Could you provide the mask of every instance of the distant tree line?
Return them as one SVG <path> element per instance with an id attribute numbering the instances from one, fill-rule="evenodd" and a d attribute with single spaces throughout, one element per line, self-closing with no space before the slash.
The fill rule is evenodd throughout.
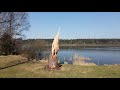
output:
<path id="1" fill-rule="evenodd" d="M 73 39 L 69 40 L 61 40 L 61 44 L 104 44 L 102 45 L 107 44 L 120 44 L 120 39 Z"/>
<path id="2" fill-rule="evenodd" d="M 70 40 L 64 39 L 60 39 L 59 43 L 61 44 L 59 45 L 73 45 L 71 44 L 80 45 L 90 44 L 93 45 L 120 45 L 120 39 L 68 39 Z M 22 41 L 25 43 L 39 41 L 44 41 L 48 43 L 45 45 L 51 45 L 53 41 L 53 39 L 29 39 Z"/>

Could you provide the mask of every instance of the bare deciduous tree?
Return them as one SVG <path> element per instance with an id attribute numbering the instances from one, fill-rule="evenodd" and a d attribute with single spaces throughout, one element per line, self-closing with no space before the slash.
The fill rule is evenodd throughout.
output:
<path id="1" fill-rule="evenodd" d="M 24 34 L 22 33 L 24 30 L 28 30 L 30 26 L 28 20 L 28 14 L 25 12 L 0 12 L 0 39 L 4 34 L 5 33 L 9 34 L 12 38 L 11 37 L 12 41 L 16 42 L 15 41 L 17 37 L 17 36 L 21 36 Z M 12 49 L 12 46 L 11 47 Z"/>
<path id="2" fill-rule="evenodd" d="M 5 32 L 6 31 L 10 32 L 8 33 L 12 35 L 13 38 L 14 36 L 14 38 L 19 35 L 22 35 L 22 33 L 24 30 L 28 30 L 30 26 L 28 20 L 28 14 L 25 12 L 1 12 L 0 15 L 0 28 L 1 34 Z"/>

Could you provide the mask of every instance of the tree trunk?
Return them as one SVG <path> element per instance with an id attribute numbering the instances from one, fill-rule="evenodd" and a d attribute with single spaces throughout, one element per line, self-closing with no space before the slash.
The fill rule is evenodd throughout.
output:
<path id="1" fill-rule="evenodd" d="M 59 70 L 62 65 L 59 64 L 58 61 L 56 53 L 55 55 L 51 55 L 48 61 L 48 65 L 44 67 L 47 69 L 50 70 L 58 69 Z"/>
<path id="2" fill-rule="evenodd" d="M 52 55 L 49 60 L 48 63 L 50 69 L 57 67 L 58 61 L 57 63 L 58 59 L 57 61 L 57 55 Z"/>

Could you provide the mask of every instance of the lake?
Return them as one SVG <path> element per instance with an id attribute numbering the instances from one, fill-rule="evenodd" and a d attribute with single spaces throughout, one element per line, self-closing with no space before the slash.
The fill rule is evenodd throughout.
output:
<path id="1" fill-rule="evenodd" d="M 85 48 L 71 49 L 60 49 L 58 53 L 58 59 L 59 59 L 61 64 L 63 64 L 65 59 L 66 60 L 68 60 L 66 61 L 70 64 L 72 64 L 72 58 L 75 53 L 81 56 L 88 57 L 92 59 L 88 61 L 91 62 L 92 62 L 98 65 L 111 64 L 120 64 L 120 47 L 109 47 L 107 48 Z"/>

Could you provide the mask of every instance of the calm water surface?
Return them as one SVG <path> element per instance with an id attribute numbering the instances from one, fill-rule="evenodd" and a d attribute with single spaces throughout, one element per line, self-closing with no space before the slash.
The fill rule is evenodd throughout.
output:
<path id="1" fill-rule="evenodd" d="M 60 51 L 58 53 L 58 58 L 60 61 L 60 63 L 64 63 L 64 60 L 67 60 L 70 65 L 72 62 L 72 57 L 73 57 L 75 53 L 81 56 L 88 57 L 92 59 L 93 60 L 89 60 L 89 62 L 93 62 L 98 65 L 111 64 L 120 64 L 120 47 L 111 47 L 107 48 L 91 48 L 77 49 L 60 49 Z"/>

